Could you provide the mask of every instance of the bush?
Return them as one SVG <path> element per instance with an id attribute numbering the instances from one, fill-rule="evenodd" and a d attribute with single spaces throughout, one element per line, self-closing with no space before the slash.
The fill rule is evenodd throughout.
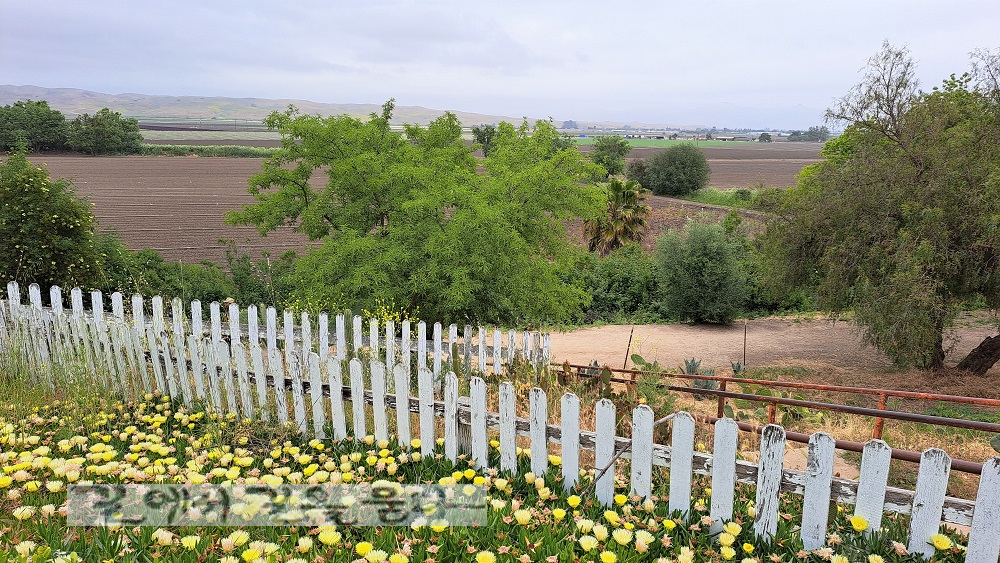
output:
<path id="1" fill-rule="evenodd" d="M 158 252 L 149 249 L 145 249 L 138 252 L 135 257 L 136 263 L 141 273 L 141 292 L 147 295 L 159 295 L 168 300 L 176 297 L 188 302 L 196 299 L 206 303 L 223 300 L 234 295 L 235 289 L 233 282 L 217 265 L 206 261 L 199 264 L 190 264 L 166 262 Z"/>
<path id="2" fill-rule="evenodd" d="M 637 243 L 630 243 L 603 257 L 590 253 L 582 260 L 579 266 L 582 271 L 582 280 L 587 292 L 591 297 L 590 305 L 584 311 L 584 322 L 590 323 L 599 321 L 613 322 L 628 318 L 638 318 L 649 321 L 660 320 L 653 307 L 659 292 L 653 259 Z"/>
<path id="3" fill-rule="evenodd" d="M 706 158 L 702 152 L 692 144 L 684 143 L 672 147 L 651 157 L 646 161 L 644 175 L 646 182 L 639 181 L 645 187 L 657 195 L 666 195 L 671 196 L 684 195 L 707 186 L 710 175 L 710 169 Z"/>
<path id="4" fill-rule="evenodd" d="M 644 188 L 649 189 L 648 184 L 647 170 L 646 161 L 643 159 L 636 159 L 628 162 L 625 168 L 626 179 L 637 182 Z"/>
<path id="5" fill-rule="evenodd" d="M 86 201 L 76 196 L 69 181 L 63 180 L 52 181 L 45 170 L 30 163 L 22 150 L 11 155 L 0 166 L 0 263 L 0 280 L 17 282 L 23 285 L 36 283 L 45 288 L 52 286 L 93 288 L 98 286 L 102 277 L 101 260 L 94 236 L 94 218 Z"/>
<path id="6" fill-rule="evenodd" d="M 16 102 L 12 105 L 0 107 L 0 150 L 7 151 L 15 149 L 23 142 L 30 151 L 56 150 L 65 147 L 67 135 L 67 123 L 61 111 L 51 109 L 46 101 L 25 100 Z"/>
<path id="7" fill-rule="evenodd" d="M 735 235 L 727 233 L 722 225 L 690 221 L 682 232 L 673 231 L 657 240 L 654 260 L 659 271 L 663 310 L 673 318 L 684 321 L 728 324 L 741 312 L 747 297 L 747 279 L 741 260 L 743 246 Z"/>
<path id="8" fill-rule="evenodd" d="M 124 118 L 119 112 L 111 112 L 108 108 L 104 108 L 92 116 L 85 114 L 74 119 L 69 125 L 67 145 L 75 151 L 90 154 L 137 154 L 141 152 L 143 147 L 143 140 L 140 133 L 137 120 L 133 118 Z"/>

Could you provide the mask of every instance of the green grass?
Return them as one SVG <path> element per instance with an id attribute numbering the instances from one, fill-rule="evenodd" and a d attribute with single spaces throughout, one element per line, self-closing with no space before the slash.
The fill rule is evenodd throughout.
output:
<path id="1" fill-rule="evenodd" d="M 144 140 L 175 140 L 179 141 L 188 140 L 210 141 L 215 140 L 281 140 L 280 133 L 272 131 L 202 131 L 196 130 L 176 131 L 141 130 Z"/>
<path id="2" fill-rule="evenodd" d="M 273 148 L 256 147 L 233 145 L 157 145 L 145 144 L 141 154 L 145 156 L 184 156 L 195 155 L 203 157 L 250 158 L 267 158 L 274 155 L 279 149 Z"/>
<path id="3" fill-rule="evenodd" d="M 758 201 L 761 189 L 749 189 L 743 188 L 732 190 L 722 190 L 714 188 L 705 188 L 679 198 L 682 199 L 707 204 L 742 209 L 754 207 Z"/>
<path id="4" fill-rule="evenodd" d="M 671 147 L 686 143 L 701 146 L 727 146 L 735 144 L 734 142 L 720 141 L 709 141 L 701 140 L 696 142 L 691 140 L 681 139 L 672 140 L 666 139 L 626 139 L 632 147 Z M 587 137 L 583 138 L 577 137 L 571 137 L 578 145 L 591 145 L 595 143 L 597 139 L 596 137 Z"/>

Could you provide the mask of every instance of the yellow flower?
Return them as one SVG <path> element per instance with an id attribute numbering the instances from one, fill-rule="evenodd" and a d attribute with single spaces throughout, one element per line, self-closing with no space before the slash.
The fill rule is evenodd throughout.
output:
<path id="1" fill-rule="evenodd" d="M 578 541 L 581 547 L 585 552 L 589 552 L 597 547 L 599 543 L 597 539 L 589 535 L 585 535 L 580 537 Z"/>
<path id="2" fill-rule="evenodd" d="M 249 535 L 246 531 L 242 530 L 238 530 L 233 532 L 229 535 L 229 539 L 233 541 L 234 546 L 241 547 L 249 541 Z"/>
<path id="3" fill-rule="evenodd" d="M 742 546 L 743 551 L 748 554 L 752 554 L 754 550 L 754 546 L 752 544 L 748 543 L 744 543 Z"/>
<path id="4" fill-rule="evenodd" d="M 723 526 L 723 530 L 727 533 L 735 537 L 739 535 L 742 531 L 742 527 L 738 524 L 734 522 L 728 522 Z"/>
<path id="5" fill-rule="evenodd" d="M 849 559 L 845 556 L 844 555 L 836 554 L 831 557 L 830 562 L 831 563 L 850 563 Z"/>
<path id="6" fill-rule="evenodd" d="M 603 551 L 600 555 L 600 559 L 602 563 L 616 563 L 617 557 L 615 553 L 607 551 Z"/>
<path id="7" fill-rule="evenodd" d="M 6 488 L 10 486 L 12 482 L 12 478 L 6 475 L 0 475 L 0 488 Z"/>
<path id="8" fill-rule="evenodd" d="M 869 524 L 863 516 L 859 515 L 855 515 L 850 518 L 850 522 L 852 526 L 855 531 L 859 532 L 863 531 L 867 529 Z"/>
<path id="9" fill-rule="evenodd" d="M 295 549 L 300 553 L 306 553 L 312 548 L 313 544 L 313 540 L 307 536 L 303 536 L 298 539 L 297 545 Z M 321 532 L 321 536 L 324 532 Z"/>
<path id="10" fill-rule="evenodd" d="M 583 519 L 576 521 L 576 528 L 585 534 L 587 534 L 592 530 L 594 526 L 594 521 L 587 519 Z"/>
<path id="11" fill-rule="evenodd" d="M 431 522 L 431 529 L 436 533 L 440 533 L 445 531 L 448 527 L 447 521 L 443 520 L 435 520 Z"/>
<path id="12" fill-rule="evenodd" d="M 527 525 L 531 520 L 531 514 L 529 510 L 521 509 L 514 512 L 513 516 L 520 525 Z"/>
<path id="13" fill-rule="evenodd" d="M 389 557 L 389 563 L 408 563 L 409 559 L 404 554 L 396 553 Z"/>
<path id="14" fill-rule="evenodd" d="M 251 548 L 244 551 L 241 556 L 244 561 L 250 562 L 260 558 L 262 554 L 261 550 Z"/>
<path id="15" fill-rule="evenodd" d="M 355 548 L 356 553 L 361 557 L 365 557 L 368 553 L 374 549 L 374 547 L 371 543 L 367 542 L 359 542 Z"/>
<path id="16" fill-rule="evenodd" d="M 464 477 L 468 480 L 469 480 L 473 479 L 476 475 L 476 471 L 472 469 L 468 469 L 464 471 Z"/>
<path id="17" fill-rule="evenodd" d="M 388 554 L 383 550 L 374 550 L 369 551 L 365 558 L 369 563 L 379 563 L 386 560 Z"/>
<path id="18" fill-rule="evenodd" d="M 181 543 L 184 548 L 190 551 L 190 550 L 195 550 L 200 540 L 200 536 L 191 535 L 181 538 Z"/>
<path id="19" fill-rule="evenodd" d="M 552 510 L 552 514 L 555 519 L 555 520 L 560 521 L 566 516 L 566 510 L 559 508 L 557 508 Z"/>
<path id="20" fill-rule="evenodd" d="M 567 502 L 571 508 L 577 508 L 581 502 L 581 498 L 576 495 L 571 495 L 567 500 Z"/>
<path id="21" fill-rule="evenodd" d="M 22 521 L 27 519 L 31 517 L 35 514 L 37 510 L 35 506 L 28 505 L 24 505 L 17 508 L 13 510 L 13 516 L 18 520 Z"/>
<path id="22" fill-rule="evenodd" d="M 421 447 L 421 440 L 419 439 L 415 439 L 411 440 L 410 445 L 412 448 L 417 449 Z"/>
<path id="23" fill-rule="evenodd" d="M 620 494 L 618 494 L 614 496 L 614 502 L 620 506 L 622 506 L 626 503 L 628 499 L 626 495 Z"/>
<path id="24" fill-rule="evenodd" d="M 481 551 L 476 554 L 475 563 L 495 563 L 497 559 L 495 554 L 490 551 Z"/>
<path id="25" fill-rule="evenodd" d="M 341 540 L 341 534 L 334 530 L 323 530 L 317 537 L 318 540 L 325 545 L 336 545 Z M 309 550 L 312 546 L 311 540 L 305 543 L 301 540 L 308 540 L 308 538 L 300 538 L 299 543 L 299 551 L 303 553 Z"/>
<path id="26" fill-rule="evenodd" d="M 880 556 L 875 554 L 872 554 L 868 556 L 868 563 L 884 563 L 884 559 Z"/>
<path id="27" fill-rule="evenodd" d="M 615 530 L 612 534 L 613 539 L 620 545 L 626 545 L 630 543 L 633 537 L 633 533 L 629 530 L 620 528 Z"/>
<path id="28" fill-rule="evenodd" d="M 616 526 L 620 523 L 620 518 L 616 512 L 608 510 L 604 512 L 604 517 L 612 526 Z"/>
<path id="29" fill-rule="evenodd" d="M 719 535 L 718 540 L 719 544 L 723 546 L 732 546 L 735 541 L 735 536 L 727 532 L 723 532 L 723 533 Z"/>
<path id="30" fill-rule="evenodd" d="M 936 550 L 945 550 L 950 549 L 954 545 L 950 538 L 949 538 L 943 534 L 936 534 L 931 537 L 931 542 Z"/>
<path id="31" fill-rule="evenodd" d="M 731 560 L 736 556 L 736 552 L 733 548 L 728 546 L 725 546 L 720 549 L 721 554 L 725 560 Z"/>
<path id="32" fill-rule="evenodd" d="M 609 533 L 608 529 L 604 526 L 600 524 L 595 524 L 592 531 L 594 536 L 600 541 L 604 542 L 607 538 Z"/>

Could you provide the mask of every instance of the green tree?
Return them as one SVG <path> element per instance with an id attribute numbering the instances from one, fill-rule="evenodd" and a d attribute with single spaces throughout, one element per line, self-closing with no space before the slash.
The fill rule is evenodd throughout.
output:
<path id="1" fill-rule="evenodd" d="M 94 155 L 99 154 L 134 154 L 141 151 L 143 140 L 139 129 L 137 120 L 133 118 L 124 118 L 119 112 L 113 112 L 107 108 L 103 108 L 93 116 L 86 114 L 79 116 L 69 124 L 67 145 L 75 151 Z"/>
<path id="2" fill-rule="evenodd" d="M 496 135 L 496 126 L 491 124 L 484 125 L 471 127 L 474 140 L 482 149 L 484 156 L 489 156 L 490 151 L 493 140 Z"/>
<path id="3" fill-rule="evenodd" d="M 619 322 L 624 319 L 637 319 L 641 322 L 656 322 L 661 320 L 655 311 L 655 302 L 660 297 L 656 270 L 652 257 L 638 243 L 628 243 L 603 257 L 589 252 L 583 256 L 577 267 L 585 287 L 591 299 L 581 320 L 585 322 Z"/>
<path id="4" fill-rule="evenodd" d="M 8 157 L 0 166 L 0 242 L 0 279 L 17 282 L 23 284 L 37 283 L 44 288 L 52 285 L 93 288 L 99 286 L 102 278 L 101 261 L 94 235 L 94 218 L 87 203 L 76 196 L 67 180 L 52 181 L 45 170 L 30 163 L 26 158 L 23 148 Z"/>
<path id="5" fill-rule="evenodd" d="M 668 316 L 685 321 L 728 324 L 741 312 L 747 297 L 747 279 L 741 259 L 743 248 L 738 238 L 727 232 L 723 225 L 716 223 L 706 223 L 690 220 L 682 231 L 673 230 L 657 240 L 654 257 L 660 276 L 663 309 Z"/>
<path id="6" fill-rule="evenodd" d="M 263 234 L 288 223 L 322 245 L 297 261 L 294 275 L 298 302 L 329 310 L 345 306 L 374 309 L 377 298 L 432 319 L 509 322 L 571 319 L 588 299 L 584 290 L 559 279 L 560 268 L 571 268 L 575 256 L 564 227 L 564 221 L 596 213 L 600 190 L 583 184 L 596 171 L 575 148 L 562 148 L 557 130 L 550 122 L 537 122 L 534 127 L 499 124 L 484 164 L 485 173 L 476 174 L 476 162 L 461 139 L 461 126 L 453 114 L 445 114 L 425 128 L 407 126 L 405 136 L 388 129 L 394 103 L 390 100 L 365 122 L 346 116 L 324 118 L 299 114 L 294 108 L 269 116 L 265 123 L 283 134 L 282 150 L 250 179 L 250 191 L 258 202 L 228 216 L 231 223 L 256 225 Z"/>
<path id="7" fill-rule="evenodd" d="M 590 251 L 596 251 L 605 256 L 629 242 L 640 242 L 648 229 L 647 219 L 651 208 L 643 203 L 647 191 L 634 181 L 624 181 L 613 177 L 606 185 L 607 203 L 606 213 L 584 223 L 583 231 Z"/>
<path id="8" fill-rule="evenodd" d="M 706 157 L 697 147 L 690 143 L 682 143 L 658 153 L 646 160 L 642 176 L 646 181 L 639 180 L 645 188 L 650 189 L 656 195 L 666 195 L 671 196 L 684 195 L 705 187 L 708 183 L 710 175 L 710 170 Z"/>
<path id="9" fill-rule="evenodd" d="M 966 302 L 976 300 L 995 310 L 1000 304 L 1000 148 L 1000 91 L 993 77 L 1000 75 L 996 58 L 983 58 L 986 68 L 977 75 L 953 76 L 931 92 L 917 91 L 914 63 L 906 51 L 887 44 L 869 62 L 864 79 L 826 113 L 829 119 L 848 124 L 844 134 L 828 142 L 821 153 L 825 160 L 802 171 L 797 187 L 790 189 L 761 241 L 768 260 L 769 279 L 775 287 L 812 288 L 824 309 L 851 310 L 866 342 L 885 352 L 900 365 L 937 369 L 944 366 L 947 331 Z M 1000 336 L 988 337 L 957 365 L 982 375 L 1000 358 Z"/>
<path id="10" fill-rule="evenodd" d="M 623 173 L 626 161 L 626 157 L 631 149 L 630 143 L 626 139 L 616 135 L 609 135 L 597 137 L 590 155 L 592 161 L 602 166 L 606 171 L 605 178 Z"/>
<path id="11" fill-rule="evenodd" d="M 772 137 L 768 132 L 764 132 L 760 134 L 758 138 L 758 142 L 765 142 L 767 143 L 772 142 Z"/>
<path id="12" fill-rule="evenodd" d="M 63 114 L 57 110 L 51 109 L 46 101 L 25 100 L 16 102 L 11 105 L 0 107 L 0 151 L 8 151 L 16 149 L 22 142 L 32 151 L 58 150 L 64 147 L 66 142 L 67 124 Z"/>
<path id="13" fill-rule="evenodd" d="M 796 130 L 791 133 L 787 139 L 790 141 L 826 142 L 830 137 L 829 129 L 825 126 L 812 126 L 805 132 Z"/>

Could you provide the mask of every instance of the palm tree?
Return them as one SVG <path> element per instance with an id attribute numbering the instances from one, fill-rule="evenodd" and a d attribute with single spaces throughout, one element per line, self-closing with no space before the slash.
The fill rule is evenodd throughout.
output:
<path id="1" fill-rule="evenodd" d="M 612 178 L 606 185 L 608 198 L 607 215 L 584 222 L 584 235 L 587 239 L 589 251 L 598 251 L 600 255 L 605 256 L 630 241 L 640 242 L 648 227 L 647 218 L 651 208 L 643 202 L 648 191 L 635 181 L 623 181 L 618 178 Z"/>

